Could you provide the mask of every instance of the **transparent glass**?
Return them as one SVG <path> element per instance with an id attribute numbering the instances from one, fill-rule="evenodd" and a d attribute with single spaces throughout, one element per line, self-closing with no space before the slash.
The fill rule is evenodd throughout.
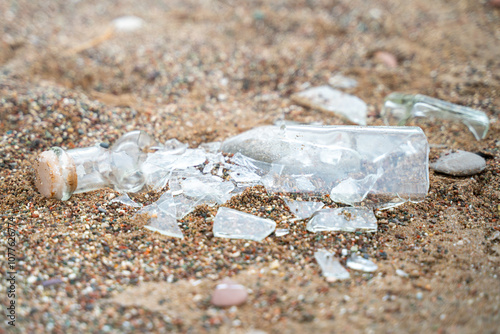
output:
<path id="1" fill-rule="evenodd" d="M 419 94 L 414 95 L 395 92 L 388 95 L 385 100 L 382 112 L 382 116 L 386 125 L 396 125 L 400 126 L 408 124 L 409 121 L 416 118 L 423 118 L 445 120 L 463 123 L 471 132 L 477 140 L 484 139 L 489 128 L 489 121 L 487 116 L 484 112 L 455 104 L 427 96 Z"/>
<path id="2" fill-rule="evenodd" d="M 222 151 L 230 153 L 238 153 L 266 163 L 268 167 L 267 174 L 260 180 L 269 192 L 329 194 L 332 200 L 351 205 L 368 205 L 373 207 L 386 208 L 410 201 L 420 201 L 426 196 L 429 186 L 428 158 L 429 150 L 427 138 L 419 127 L 379 127 L 294 125 L 285 127 L 268 126 L 255 128 L 227 140 L 222 145 Z"/>
<path id="3" fill-rule="evenodd" d="M 98 145 L 90 147 L 65 150 L 59 147 L 54 147 L 40 154 L 35 168 L 37 187 L 40 193 L 46 197 L 66 200 L 70 198 L 72 194 L 92 191 L 106 187 L 110 187 L 122 192 L 136 192 L 142 189 L 146 181 L 141 166 L 147 156 L 148 149 L 157 146 L 156 142 L 143 131 L 133 131 L 127 133 L 118 140 L 108 149 Z"/>

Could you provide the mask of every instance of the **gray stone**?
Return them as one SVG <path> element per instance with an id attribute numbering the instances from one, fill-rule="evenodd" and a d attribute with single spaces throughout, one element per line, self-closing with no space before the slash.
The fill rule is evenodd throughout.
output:
<path id="1" fill-rule="evenodd" d="M 477 174 L 481 172 L 486 168 L 486 164 L 485 159 L 478 155 L 470 152 L 458 150 L 459 151 L 453 152 L 449 151 L 440 157 L 435 163 L 431 164 L 431 168 L 439 173 L 443 173 L 448 175 L 457 176 L 468 176 Z"/>

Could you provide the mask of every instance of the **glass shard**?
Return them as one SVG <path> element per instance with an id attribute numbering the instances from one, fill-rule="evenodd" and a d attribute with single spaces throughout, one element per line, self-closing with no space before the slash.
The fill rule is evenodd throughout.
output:
<path id="1" fill-rule="evenodd" d="M 366 103 L 357 97 L 332 88 L 329 86 L 317 86 L 298 93 L 291 97 L 296 102 L 307 107 L 323 111 L 336 113 L 345 118 L 353 123 L 361 125 L 366 125 L 366 121 L 367 107 Z"/>
<path id="2" fill-rule="evenodd" d="M 116 202 L 125 205 L 133 207 L 142 207 L 143 205 L 132 200 L 129 196 L 129 195 L 125 193 L 125 194 L 122 195 L 112 199 L 110 202 L 110 203 L 114 203 Z"/>
<path id="3" fill-rule="evenodd" d="M 315 213 L 306 225 L 306 229 L 311 232 L 337 231 L 354 232 L 358 230 L 366 232 L 377 232 L 377 222 L 372 210 L 366 208 L 344 207 L 346 208 L 327 209 L 323 209 Z"/>
<path id="4" fill-rule="evenodd" d="M 305 201 L 298 201 L 285 198 L 284 199 L 285 202 L 290 209 L 293 214 L 300 219 L 305 219 L 310 217 L 317 211 L 321 209 L 325 204 L 321 202 Z"/>
<path id="5" fill-rule="evenodd" d="M 484 139 L 489 128 L 489 120 L 487 116 L 484 112 L 427 96 L 419 94 L 414 95 L 395 92 L 388 95 L 385 99 L 382 116 L 386 124 L 391 125 L 406 125 L 411 119 L 418 118 L 425 118 L 445 120 L 449 120 L 463 123 L 472 133 L 477 140 Z"/>
<path id="6" fill-rule="evenodd" d="M 330 193 L 330 197 L 332 201 L 337 202 L 343 203 L 351 205 L 356 205 L 362 202 L 366 197 L 378 180 L 383 173 L 381 167 L 376 174 L 370 174 L 361 179 L 357 180 L 350 178 L 344 180 L 334 187 Z"/>
<path id="7" fill-rule="evenodd" d="M 269 235 L 275 230 L 276 223 L 272 220 L 259 217 L 236 210 L 224 207 L 220 207 L 214 219 L 213 232 L 215 237 L 239 239 L 245 239 L 257 241 L 261 241 Z"/>
<path id="8" fill-rule="evenodd" d="M 289 234 L 289 230 L 287 229 L 277 229 L 275 230 L 275 234 L 278 238 L 279 237 Z"/>
<path id="9" fill-rule="evenodd" d="M 160 189 L 165 187 L 175 170 L 187 170 L 192 167 L 201 165 L 206 161 L 207 157 L 204 151 L 200 149 L 186 149 L 185 145 L 180 143 L 175 140 L 171 140 L 161 149 L 153 153 L 148 154 L 146 161 L 142 164 L 142 171 L 146 174 L 147 184 L 151 186 L 155 189 Z"/>
<path id="10" fill-rule="evenodd" d="M 199 148 L 204 150 L 206 153 L 213 154 L 218 154 L 216 153 L 220 152 L 221 142 L 209 142 L 207 143 L 203 143 L 199 145 Z"/>
<path id="11" fill-rule="evenodd" d="M 346 262 L 346 266 L 352 269 L 360 271 L 368 272 L 372 272 L 377 271 L 378 267 L 375 263 L 368 259 L 353 254 Z"/>
<path id="12" fill-rule="evenodd" d="M 346 89 L 354 88 L 358 86 L 358 81 L 352 78 L 344 76 L 345 75 L 340 74 L 336 74 L 330 78 L 328 82 L 330 86 L 337 88 Z"/>
<path id="13" fill-rule="evenodd" d="M 154 203 L 145 207 L 137 212 L 135 216 L 145 214 L 149 217 L 149 224 L 145 226 L 145 228 L 163 235 L 179 238 L 183 239 L 183 234 L 178 224 L 176 219 L 171 215 L 161 210 L 158 205 Z"/>
<path id="14" fill-rule="evenodd" d="M 387 208 L 401 204 L 407 201 L 422 201 L 426 195 L 429 187 L 428 155 L 429 151 L 427 140 L 422 130 L 417 127 L 375 127 L 294 125 L 284 127 L 268 126 L 258 127 L 226 140 L 222 145 L 222 151 L 252 159 L 252 166 L 259 165 L 257 174 L 268 171 L 260 180 L 269 192 L 311 193 L 323 195 L 328 194 L 333 195 L 334 200 L 351 205 L 360 205 L 381 208 Z"/>
<path id="15" fill-rule="evenodd" d="M 216 176 L 209 174 L 202 174 L 196 170 L 177 171 L 169 182 L 170 190 L 164 193 L 157 202 L 160 209 L 172 215 L 178 219 L 182 219 L 186 215 L 193 211 L 199 205 L 206 204 L 212 206 L 216 204 L 223 204 L 233 196 L 231 194 L 235 187 L 233 183 L 224 180 Z"/>
<path id="16" fill-rule="evenodd" d="M 348 271 L 341 265 L 337 259 L 335 259 L 333 254 L 325 250 L 317 250 L 314 254 L 316 260 L 320 266 L 322 270 L 323 276 L 327 277 L 328 279 L 333 281 L 336 280 L 342 280 L 349 279 L 350 275 Z"/>

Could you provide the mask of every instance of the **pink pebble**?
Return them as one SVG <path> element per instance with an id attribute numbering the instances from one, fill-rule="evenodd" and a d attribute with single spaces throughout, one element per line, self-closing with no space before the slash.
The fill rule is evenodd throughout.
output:
<path id="1" fill-rule="evenodd" d="M 211 303 L 216 306 L 221 307 L 227 307 L 240 305 L 244 303 L 247 299 L 248 295 L 246 288 L 242 285 L 238 284 L 227 278 L 217 285 L 215 290 L 212 295 Z"/>
<path id="2" fill-rule="evenodd" d="M 386 65 L 391 68 L 396 68 L 398 65 L 398 61 L 395 55 L 391 53 L 384 51 L 379 51 L 375 52 L 374 57 L 375 60 L 385 64 Z"/>
<path id="3" fill-rule="evenodd" d="M 500 8 L 500 0 L 490 0 L 489 4 L 494 7 L 499 8 Z"/>

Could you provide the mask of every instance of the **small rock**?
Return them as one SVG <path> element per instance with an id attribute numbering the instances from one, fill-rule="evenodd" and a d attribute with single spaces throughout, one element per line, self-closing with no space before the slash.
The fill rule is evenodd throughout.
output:
<path id="1" fill-rule="evenodd" d="M 215 290 L 212 295 L 211 303 L 216 306 L 221 307 L 226 307 L 237 306 L 242 304 L 246 301 L 248 297 L 248 293 L 245 287 L 232 281 L 226 277 L 221 283 L 217 285 Z"/>
<path id="2" fill-rule="evenodd" d="M 374 60 L 384 64 L 389 67 L 392 68 L 396 68 L 398 65 L 398 61 L 395 55 L 389 52 L 385 51 L 378 51 L 373 55 Z"/>
<path id="3" fill-rule="evenodd" d="M 397 268 L 396 273 L 398 276 L 406 278 L 410 276 L 407 273 L 400 269 L 398 269 Z"/>
<path id="4" fill-rule="evenodd" d="M 486 167 L 486 163 L 485 159 L 478 155 L 473 153 L 459 150 L 455 152 L 449 152 L 439 158 L 435 163 L 431 164 L 431 168 L 436 171 L 442 173 L 449 175 L 456 176 L 468 176 L 477 174 L 483 171 Z"/>
<path id="5" fill-rule="evenodd" d="M 490 0 L 489 3 L 492 7 L 499 8 L 500 8 L 500 0 Z"/>
<path id="6" fill-rule="evenodd" d="M 114 27 L 117 31 L 121 31 L 128 32 L 137 30 L 143 26 L 144 22 L 144 20 L 138 17 L 134 16 L 121 16 L 123 17 L 116 18 L 112 23 Z"/>
<path id="7" fill-rule="evenodd" d="M 54 278 L 41 282 L 42 286 L 46 287 L 48 286 L 55 285 L 63 283 L 63 280 L 60 278 Z"/>

